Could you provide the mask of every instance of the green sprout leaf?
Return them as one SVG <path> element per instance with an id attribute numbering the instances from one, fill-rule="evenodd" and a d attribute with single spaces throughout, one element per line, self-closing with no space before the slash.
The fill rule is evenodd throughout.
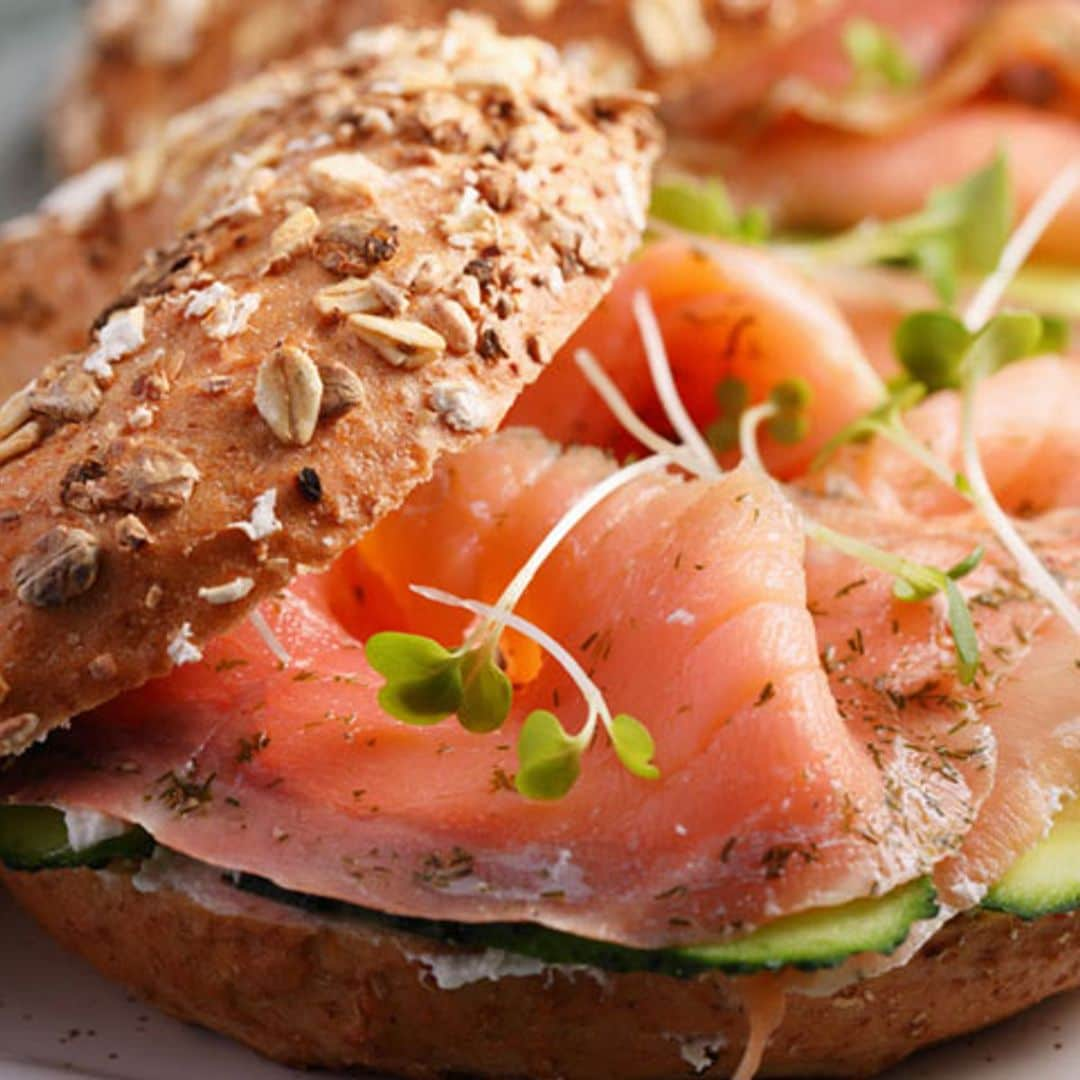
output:
<path id="1" fill-rule="evenodd" d="M 999 153 L 991 163 L 957 185 L 940 189 L 931 195 L 923 216 L 928 220 L 937 219 L 948 223 L 944 233 L 949 236 L 955 256 L 955 266 L 959 271 L 981 275 L 990 273 L 995 270 L 1008 240 L 1013 218 L 1013 195 L 1007 158 L 1004 153 Z"/>
<path id="2" fill-rule="evenodd" d="M 958 659 L 957 670 L 961 684 L 968 685 L 974 681 L 978 670 L 980 655 L 979 641 L 967 602 L 954 580 L 950 576 L 946 581 L 945 590 L 948 603 L 948 619 Z"/>
<path id="3" fill-rule="evenodd" d="M 967 556 L 946 572 L 947 577 L 954 581 L 962 580 L 976 570 L 981 564 L 985 556 L 985 548 L 980 544 Z"/>
<path id="4" fill-rule="evenodd" d="M 931 237 L 914 244 L 911 257 L 915 267 L 923 276 L 943 303 L 950 305 L 955 304 L 958 288 L 956 254 L 949 237 Z"/>
<path id="5" fill-rule="evenodd" d="M 1043 321 L 1039 316 L 1029 312 L 1005 312 L 993 318 L 974 338 L 964 361 L 964 374 L 961 385 L 966 385 L 969 379 L 980 380 L 1017 361 L 1038 354 L 1044 336 Z"/>
<path id="6" fill-rule="evenodd" d="M 957 673 L 962 684 L 967 685 L 973 681 L 977 673 L 979 661 L 979 643 L 967 602 L 955 583 L 973 572 L 981 564 L 986 550 L 979 545 L 962 560 L 945 572 L 933 568 L 905 562 L 903 567 L 898 569 L 893 591 L 898 599 L 905 602 L 914 602 L 926 600 L 940 592 L 944 592 L 947 598 L 948 620 L 957 656 Z"/>
<path id="7" fill-rule="evenodd" d="M 637 719 L 627 714 L 618 714 L 613 718 L 610 733 L 614 747 L 620 761 L 629 772 L 642 779 L 655 780 L 660 778 L 659 769 L 652 763 L 655 752 L 655 742 L 649 730 Z"/>
<path id="8" fill-rule="evenodd" d="M 460 657 L 429 638 L 408 634 L 388 632 L 375 635 L 366 643 L 365 652 L 371 667 L 387 680 L 379 695 L 379 703 L 386 712 L 402 722 L 419 726 L 436 725 L 458 711 L 462 701 L 463 687 Z"/>
<path id="9" fill-rule="evenodd" d="M 777 412 L 767 425 L 768 432 L 777 442 L 787 445 L 797 444 L 807 437 L 810 425 L 808 410 L 813 400 L 813 390 L 808 382 L 801 378 L 794 378 L 780 383 L 771 391 L 770 400 Z"/>
<path id="10" fill-rule="evenodd" d="M 895 334 L 894 347 L 899 361 L 912 380 L 924 386 L 931 393 L 946 389 L 958 389 L 962 384 L 964 360 L 972 342 L 972 336 L 959 318 L 947 311 L 924 311 L 911 314 L 900 323 Z"/>
<path id="11" fill-rule="evenodd" d="M 478 650 L 466 655 L 463 665 L 463 692 L 460 706 L 457 711 L 458 719 L 464 729 L 475 734 L 486 734 L 500 729 L 509 717 L 513 698 L 513 688 L 509 679 L 493 660 L 489 650 Z"/>
<path id="12" fill-rule="evenodd" d="M 752 208 L 741 214 L 737 209 L 725 185 L 718 179 L 703 181 L 687 179 L 662 181 L 653 188 L 651 217 L 689 233 L 706 236 L 730 239 L 746 243 L 759 243 L 767 239 L 770 229 L 767 212 L 760 208 Z"/>
<path id="13" fill-rule="evenodd" d="M 947 389 L 962 390 L 972 378 L 981 379 L 1016 361 L 1048 351 L 1060 343 L 1061 329 L 1056 320 L 1047 320 L 1029 312 L 1006 312 L 994 317 L 978 334 L 972 334 L 956 316 L 946 311 L 920 311 L 907 316 L 896 330 L 895 345 L 897 357 L 910 379 L 922 384 L 930 394 Z"/>
<path id="14" fill-rule="evenodd" d="M 858 18 L 849 21 L 844 27 L 843 42 L 845 52 L 855 72 L 855 88 L 860 89 L 872 89 L 882 85 L 897 89 L 907 88 L 916 84 L 920 76 L 919 69 L 906 52 L 902 43 L 892 34 L 870 19 Z"/>
<path id="15" fill-rule="evenodd" d="M 1050 315 L 1042 315 L 1042 333 L 1036 351 L 1040 354 L 1062 354 L 1068 351 L 1071 335 L 1071 328 L 1069 320 L 1063 317 Z"/>
<path id="16" fill-rule="evenodd" d="M 719 411 L 719 417 L 705 432 L 706 440 L 711 448 L 719 454 L 737 448 L 739 441 L 739 426 L 740 420 L 750 401 L 750 392 L 747 383 L 740 378 L 729 376 L 720 381 L 714 389 L 714 395 Z"/>
<path id="17" fill-rule="evenodd" d="M 925 275 L 944 304 L 951 305 L 957 296 L 959 275 L 983 275 L 994 270 L 1006 245 L 1013 216 L 1013 197 L 1006 156 L 998 154 L 992 162 L 957 185 L 936 190 L 921 210 L 904 217 L 879 223 L 865 222 L 838 236 L 789 246 L 786 251 L 793 257 L 813 264 L 857 266 L 878 263 L 912 265 Z"/>
<path id="18" fill-rule="evenodd" d="M 543 801 L 553 801 L 563 798 L 573 787 L 580 775 L 582 750 L 578 740 L 568 734 L 554 714 L 544 710 L 537 710 L 528 717 L 522 729 L 518 744 L 519 767 L 515 780 L 517 791 L 527 798 Z"/>

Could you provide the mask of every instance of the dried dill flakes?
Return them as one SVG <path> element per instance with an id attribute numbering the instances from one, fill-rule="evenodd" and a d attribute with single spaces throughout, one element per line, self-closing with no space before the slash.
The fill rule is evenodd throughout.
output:
<path id="1" fill-rule="evenodd" d="M 460 847 L 454 847 L 449 853 L 433 852 L 425 856 L 413 878 L 419 883 L 437 889 L 447 889 L 455 883 L 473 875 L 475 860 L 473 855 Z"/>
<path id="2" fill-rule="evenodd" d="M 762 690 L 754 705 L 755 708 L 762 707 L 770 701 L 776 696 L 776 690 L 774 682 L 770 681 L 765 684 Z"/>
<path id="3" fill-rule="evenodd" d="M 236 758 L 237 764 L 246 764 L 251 762 L 264 750 L 269 746 L 271 741 L 269 735 L 262 730 L 249 737 L 244 737 L 239 740 Z"/>
<path id="4" fill-rule="evenodd" d="M 868 579 L 863 576 L 846 584 L 834 593 L 834 598 L 842 598 L 847 596 L 858 589 L 868 585 Z"/>
<path id="5" fill-rule="evenodd" d="M 156 795 L 160 802 L 179 816 L 187 816 L 210 804 L 213 800 L 212 787 L 217 777 L 217 773 L 212 773 L 204 780 L 199 781 L 192 771 L 191 775 L 183 776 L 174 770 L 164 774 L 154 782 L 163 789 Z"/>
<path id="6" fill-rule="evenodd" d="M 784 875 L 792 859 L 798 859 L 807 865 L 817 862 L 819 857 L 816 845 L 777 845 L 767 850 L 762 857 L 761 862 L 767 879 L 773 880 Z"/>

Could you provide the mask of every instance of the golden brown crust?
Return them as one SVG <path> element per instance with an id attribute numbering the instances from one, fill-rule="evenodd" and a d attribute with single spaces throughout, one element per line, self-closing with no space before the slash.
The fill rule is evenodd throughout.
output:
<path id="1" fill-rule="evenodd" d="M 341 920 L 316 920 L 262 900 L 196 901 L 169 888 L 140 894 L 122 874 L 63 871 L 38 875 L 0 874 L 14 896 L 57 940 L 165 1011 L 236 1038 L 262 1054 L 293 1065 L 364 1069 L 427 1080 L 448 1074 L 574 1080 L 656 1080 L 697 1075 L 727 1076 L 736 1065 L 747 1038 L 738 980 L 719 977 L 685 981 L 654 975 L 595 975 L 554 970 L 439 990 L 432 973 L 441 957 L 461 960 L 463 953 L 419 938 Z M 1033 923 L 985 913 L 960 917 L 945 927 L 904 967 L 826 998 L 790 996 L 785 1019 L 766 1055 L 762 1076 L 869 1076 L 923 1047 L 999 1021 L 1053 994 L 1080 985 L 1080 953 L 1076 915 L 1050 916 Z"/>
<path id="2" fill-rule="evenodd" d="M 684 94 L 714 84 L 730 66 L 743 62 L 750 51 L 765 47 L 836 7 L 837 0 L 467 0 L 211 0 L 185 5 L 188 15 L 166 0 L 134 4 L 121 0 L 97 0 L 89 9 L 87 56 L 65 93 L 54 123 L 54 140 L 60 160 L 68 171 L 80 170 L 103 156 L 124 151 L 158 130 L 169 116 L 210 96 L 237 79 L 249 76 L 271 60 L 294 55 L 315 45 L 337 42 L 353 30 L 383 22 L 429 22 L 461 8 L 496 16 L 507 33 L 534 33 L 561 45 L 602 43 L 594 59 L 623 83 L 641 76 L 675 102 Z M 703 95 L 695 93 L 695 111 L 700 113 Z"/>
<path id="3" fill-rule="evenodd" d="M 90 347 L 53 366 L 0 411 L 0 754 L 17 752 L 60 722 L 197 655 L 197 648 L 307 567 L 324 566 L 429 474 L 434 458 L 494 431 L 513 399 L 597 302 L 640 238 L 656 141 L 654 123 L 636 99 L 602 102 L 573 87 L 546 45 L 496 37 L 487 23 L 472 21 L 422 33 L 388 30 L 298 66 L 283 67 L 173 122 L 165 139 L 137 153 L 105 200 L 55 199 L 36 241 L 77 224 L 86 232 L 129 220 L 171 222 L 174 237 L 102 316 Z"/>

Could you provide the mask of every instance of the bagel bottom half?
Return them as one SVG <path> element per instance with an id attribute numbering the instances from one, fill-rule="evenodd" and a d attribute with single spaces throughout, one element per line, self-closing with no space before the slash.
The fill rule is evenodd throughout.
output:
<path id="1" fill-rule="evenodd" d="M 262 1054 L 293 1066 L 358 1070 L 418 1078 L 475 1077 L 627 1080 L 730 1074 L 746 1042 L 746 1024 L 736 980 L 714 975 L 686 981 L 653 974 L 609 975 L 557 970 L 497 979 L 483 978 L 483 953 L 470 977 L 440 978 L 440 963 L 459 971 L 473 959 L 462 951 L 353 920 L 314 917 L 272 901 L 244 895 L 224 903 L 172 885 L 145 891 L 131 872 L 68 870 L 32 874 L 0 873 L 13 897 L 58 941 L 169 1014 L 235 1038 Z M 1003 1019 L 1057 992 L 1080 985 L 1080 923 L 1075 915 L 1050 916 L 1028 924 L 1006 915 L 981 913 L 958 918 L 941 930 L 908 965 L 824 999 L 794 995 L 766 1055 L 763 1076 L 870 1076 L 920 1048 Z"/>

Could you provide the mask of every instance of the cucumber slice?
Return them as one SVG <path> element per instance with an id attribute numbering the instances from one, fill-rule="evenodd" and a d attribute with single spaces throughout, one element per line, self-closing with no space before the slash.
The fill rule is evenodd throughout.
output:
<path id="1" fill-rule="evenodd" d="M 746 973 L 792 966 L 804 970 L 816 970 L 837 966 L 852 955 L 860 953 L 890 954 L 906 940 L 913 923 L 935 917 L 939 911 L 934 886 L 928 877 L 905 885 L 884 896 L 856 900 L 835 908 L 819 909 L 788 917 L 762 927 L 745 938 L 713 946 L 703 946 L 679 951 L 698 962 L 730 972 Z"/>
<path id="2" fill-rule="evenodd" d="M 1018 859 L 998 884 L 992 888 L 983 902 L 984 908 L 1014 915 L 1026 920 L 1033 920 L 1043 916 L 1068 912 L 1080 908 L 1080 798 L 1067 805 L 1060 813 L 1047 836 L 1034 847 Z"/>
<path id="3" fill-rule="evenodd" d="M 657 950 L 638 950 L 586 939 L 531 924 L 463 924 L 392 916 L 363 908 L 285 891 L 262 879 L 241 874 L 234 882 L 241 889 L 283 903 L 321 914 L 347 915 L 374 924 L 469 949 L 496 949 L 559 965 L 584 965 L 612 972 L 651 972 L 689 978 L 711 970 L 740 975 L 789 967 L 810 971 L 839 966 L 852 955 L 867 952 L 889 954 L 902 944 L 915 922 L 934 917 L 938 911 L 935 891 L 929 878 L 916 880 L 882 897 L 859 900 L 836 908 L 822 909 L 781 919 L 739 940 L 716 945 Z"/>
<path id="4" fill-rule="evenodd" d="M 11 870 L 28 872 L 81 867 L 100 868 L 115 859 L 147 857 L 152 851 L 155 844 L 149 834 L 136 828 L 78 853 L 70 847 L 64 815 L 61 811 L 46 807 L 0 806 L 0 863 Z"/>

